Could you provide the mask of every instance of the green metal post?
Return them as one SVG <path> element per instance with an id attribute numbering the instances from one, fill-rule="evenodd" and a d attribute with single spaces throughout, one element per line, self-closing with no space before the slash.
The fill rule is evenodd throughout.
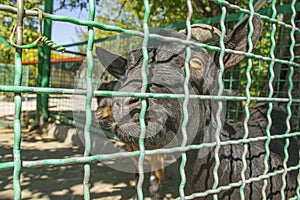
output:
<path id="1" fill-rule="evenodd" d="M 44 87 L 49 87 L 50 67 L 50 59 L 51 51 L 50 47 L 44 44 L 43 43 L 43 47 L 39 47 L 39 52 L 38 71 L 37 86 Z M 42 125 L 48 118 L 48 94 L 39 94 L 37 98 L 37 113 L 38 121 L 39 125 Z M 49 19 L 45 19 L 44 22 L 43 30 L 43 35 L 50 39 L 51 39 L 52 21 Z M 45 1 L 45 5 L 44 10 L 47 13 L 51 13 L 52 15 L 53 9 L 53 0 L 47 0 L 49 1 Z"/>
<path id="2" fill-rule="evenodd" d="M 21 93 L 15 93 L 14 100 L 15 104 L 14 129 L 14 136 L 13 155 L 14 161 L 13 180 L 14 200 L 21 200 L 21 171 L 22 167 L 21 146 L 21 139 L 22 135 L 21 128 L 21 118 L 22 102 Z M 24 8 L 24 4 L 23 0 L 18 0 L 17 3 L 18 10 L 17 17 L 16 37 L 17 41 L 17 45 L 22 45 L 23 41 L 23 28 Z M 15 60 L 14 58 L 15 64 L 15 69 L 14 86 L 21 86 L 22 76 L 22 49 L 16 47 Z"/>

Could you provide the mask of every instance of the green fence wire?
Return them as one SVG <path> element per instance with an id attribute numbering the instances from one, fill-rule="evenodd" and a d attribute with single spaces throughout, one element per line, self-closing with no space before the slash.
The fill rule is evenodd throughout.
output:
<path id="1" fill-rule="evenodd" d="M 183 103 L 183 108 L 182 106 L 183 114 L 183 118 L 181 126 L 182 136 L 182 138 L 181 147 L 185 147 L 187 144 L 188 137 L 187 136 L 187 127 L 189 119 L 188 109 L 189 99 L 189 86 L 188 86 L 190 78 L 190 74 L 189 63 L 191 56 L 191 49 L 190 47 L 186 47 L 186 54 L 184 68 L 185 76 L 184 85 L 183 85 L 185 97 Z M 185 152 L 182 152 L 181 155 L 180 171 L 181 181 L 179 187 L 179 192 L 181 199 L 184 199 L 185 195 L 184 190 L 186 182 L 185 167 L 187 161 L 187 157 Z M 186 40 L 190 41 L 191 39 L 191 20 L 193 12 L 191 1 L 188 0 L 187 3 L 188 10 L 188 14 L 186 20 L 187 33 Z"/>
<path id="2" fill-rule="evenodd" d="M 148 20 L 151 13 L 148 0 L 144 0 L 145 10 L 143 24 L 143 31 L 128 30 L 120 27 L 102 24 L 94 21 L 95 13 L 95 1 L 89 0 L 89 20 L 84 20 L 63 16 L 54 15 L 43 12 L 42 14 L 45 19 L 75 24 L 88 27 L 88 39 L 86 51 L 87 66 L 86 77 L 86 89 L 67 89 L 60 85 L 56 88 L 52 87 L 39 87 L 21 86 L 22 76 L 22 48 L 16 48 L 15 58 L 14 85 L 0 85 L 0 91 L 4 93 L 14 92 L 15 117 L 14 122 L 14 143 L 13 152 L 14 158 L 13 162 L 0 162 L 0 170 L 13 168 L 14 199 L 21 199 L 21 184 L 20 179 L 22 168 L 30 168 L 48 166 L 59 166 L 73 164 L 84 164 L 84 175 L 83 179 L 84 193 L 84 199 L 91 199 L 90 192 L 91 163 L 119 158 L 139 156 L 138 165 L 139 179 L 137 185 L 138 198 L 143 199 L 144 172 L 143 165 L 146 155 L 180 152 L 182 156 L 180 167 L 180 175 L 181 179 L 178 199 L 191 199 L 197 197 L 204 197 L 209 194 L 213 194 L 214 199 L 218 199 L 217 193 L 223 190 L 228 190 L 234 187 L 239 187 L 241 199 L 245 199 L 245 185 L 256 181 L 265 180 L 262 189 L 262 197 L 266 199 L 267 178 L 281 174 L 283 182 L 281 190 L 282 199 L 284 199 L 284 192 L 286 188 L 286 176 L 287 172 L 300 169 L 300 163 L 295 166 L 287 167 L 289 138 L 295 136 L 300 136 L 300 132 L 291 132 L 291 118 L 294 114 L 292 110 L 292 104 L 300 102 L 299 96 L 293 97 L 293 75 L 295 69 L 299 70 L 300 64 L 295 58 L 294 54 L 296 46 L 295 35 L 300 33 L 300 29 L 295 25 L 296 11 L 300 4 L 293 0 L 290 6 L 292 13 L 290 25 L 275 18 L 278 11 L 275 6 L 276 1 L 272 1 L 272 17 L 254 12 L 253 1 L 249 1 L 249 10 L 230 3 L 226 1 L 214 1 L 222 6 L 222 13 L 219 19 L 222 34 L 220 38 L 220 47 L 191 41 L 191 17 L 193 12 L 190 0 L 187 1 L 188 13 L 186 22 L 187 32 L 186 40 L 182 40 L 149 33 Z M 34 161 L 22 160 L 20 145 L 22 136 L 21 127 L 21 120 L 22 102 L 21 93 L 48 94 L 77 94 L 86 95 L 85 110 L 85 124 L 84 128 L 85 140 L 85 150 L 82 157 L 59 159 L 46 159 Z M 93 91 L 92 75 L 94 64 L 93 54 L 94 38 L 94 28 L 98 28 L 103 30 L 121 32 L 131 35 L 143 37 L 142 47 L 143 53 L 142 88 L 140 92 L 129 92 Z M 122 153 L 91 155 L 91 137 L 92 111 L 91 104 L 93 96 L 126 96 L 140 98 L 142 103 L 140 118 L 141 132 L 139 142 L 139 151 Z M 150 38 L 183 44 L 187 45 L 186 49 L 185 68 L 184 94 L 161 94 L 147 93 L 148 82 L 146 72 L 146 68 L 148 64 L 148 55 L 147 46 Z M 145 115 L 147 108 L 146 98 L 183 98 L 183 118 L 182 126 L 183 140 L 180 147 L 166 149 L 146 150 L 144 146 L 144 140 L 146 133 Z M 220 52 L 218 82 L 219 90 L 216 96 L 196 95 L 190 95 L 188 90 L 189 72 L 189 64 L 191 47 L 203 48 Z M 194 145 L 186 145 L 188 116 L 187 109 L 189 100 L 194 98 L 216 100 L 218 104 L 216 119 L 218 126 L 216 132 L 216 141 Z M 186 182 L 185 177 L 186 151 L 201 148 L 214 147 L 214 153 L 215 165 L 213 170 L 214 180 L 213 188 L 204 192 L 186 196 L 184 190 Z M 245 96 L 222 96 L 224 89 L 224 71 L 223 58 L 225 53 L 244 54 L 247 58 L 247 65 L 246 72 L 247 84 L 245 90 Z M 249 19 L 248 52 L 242 52 L 226 49 L 224 45 L 224 38 L 226 30 L 225 22 L 228 9 L 233 9 L 249 15 Z M 245 134 L 243 138 L 238 140 L 221 141 L 219 135 L 222 128 L 221 115 L 223 108 L 222 102 L 227 100 L 245 102 L 244 108 L 246 116 L 244 122 Z M 220 165 L 219 151 L 222 145 L 244 144 L 244 150 L 242 160 L 241 181 L 224 186 L 219 186 L 218 169 Z M 251 40 L 253 29 L 252 19 L 254 15 L 258 15 L 264 20 L 272 24 L 270 36 L 271 44 L 269 56 L 258 55 L 252 52 L 253 48 Z M 264 102 L 269 102 L 267 115 L 268 123 L 265 136 L 254 138 L 248 138 L 248 121 L 250 117 L 249 109 L 251 101 Z M 248 146 L 251 142 L 265 140 L 266 155 L 264 159 L 265 170 L 262 175 L 246 179 L 245 175 L 247 168 L 246 154 L 248 153 Z M 251 96 L 250 90 L 252 78 L 251 71 L 254 60 L 267 61 L 269 65 L 270 77 L 268 83 L 268 97 Z M 272 102 L 283 102 L 287 103 L 288 116 L 286 122 L 288 129 L 284 135 L 270 135 Z M 289 47 L 290 59 L 276 58 L 275 53 L 276 40 L 275 42 L 276 24 L 290 30 L 291 43 Z M 287 97 L 273 97 L 274 91 L 274 66 L 277 64 L 289 66 L 288 83 Z M 270 172 L 268 164 L 270 153 L 269 145 L 271 140 L 285 138 L 283 168 Z M 17 45 L 22 45 L 22 25 L 24 16 L 38 16 L 38 10 L 24 10 L 23 1 L 19 0 L 16 8 L 0 4 L 0 10 L 10 11 L 17 14 L 17 22 L 16 31 Z M 300 199 L 300 181 L 298 176 L 297 194 L 293 199 Z"/>
<path id="3" fill-rule="evenodd" d="M 88 27 L 88 44 L 86 52 L 87 52 L 87 61 L 88 67 L 86 73 L 87 94 L 85 110 L 86 110 L 86 119 L 84 133 L 85 148 L 84 155 L 85 157 L 90 155 L 91 147 L 91 141 L 90 130 L 92 122 L 91 100 L 92 100 L 93 93 L 92 82 L 92 74 L 94 65 L 92 52 L 93 48 L 94 38 L 94 31 L 92 27 Z M 84 199 L 90 199 L 89 183 L 91 170 L 90 171 L 90 166 L 88 163 L 84 165 L 84 178 L 83 182 L 84 192 Z M 95 1 L 89 0 L 89 15 L 88 19 L 92 21 L 94 20 L 95 14 Z"/>
<path id="4" fill-rule="evenodd" d="M 271 141 L 270 139 L 271 133 L 270 135 L 270 130 L 272 123 L 271 117 L 270 117 L 272 109 L 272 105 L 273 104 L 269 103 L 269 107 L 267 113 L 268 125 L 266 129 L 266 134 L 268 138 L 267 139 L 265 143 L 266 155 L 264 159 L 264 165 L 265 167 L 264 174 L 267 174 L 269 169 L 268 162 L 268 161 L 270 154 L 270 150 L 269 145 Z M 274 79 L 274 72 L 273 68 L 274 66 L 274 62 L 271 62 L 269 67 L 270 71 L 269 88 L 270 89 L 268 97 L 272 97 L 273 95 L 273 87 L 272 83 Z M 271 38 L 271 42 L 270 57 L 272 58 L 276 57 L 274 55 L 275 45 L 276 45 L 274 36 L 275 36 L 276 27 L 274 24 L 272 27 Z M 265 191 L 267 187 L 267 183 L 268 184 L 266 180 L 264 180 L 264 184 L 262 190 L 262 195 L 264 199 L 266 199 L 266 195 Z M 273 11 L 272 18 L 275 18 L 277 13 L 276 14 L 275 2 L 274 3 L 273 1 L 272 6 Z"/>
<path id="5" fill-rule="evenodd" d="M 218 101 L 218 108 L 216 116 L 217 125 L 216 134 L 215 139 L 216 137 L 216 146 L 214 150 L 215 164 L 213 171 L 214 180 L 214 184 L 212 189 L 216 189 L 218 186 L 219 182 L 218 171 L 220 164 L 219 151 L 221 146 L 220 143 L 221 142 L 220 137 L 220 133 L 222 128 L 221 115 L 223 109 L 223 105 L 221 101 Z M 222 95 L 224 88 L 223 80 L 224 68 L 224 63 L 223 61 L 225 53 L 225 49 L 224 40 L 226 29 L 224 22 L 225 17 L 227 11 L 225 7 L 222 7 L 221 11 L 221 15 L 220 24 L 222 33 L 220 37 L 220 46 L 221 48 L 219 60 L 220 71 L 218 75 L 218 85 L 219 89 L 217 95 L 220 96 Z M 216 193 L 213 197 L 214 199 L 218 199 L 217 195 Z"/>

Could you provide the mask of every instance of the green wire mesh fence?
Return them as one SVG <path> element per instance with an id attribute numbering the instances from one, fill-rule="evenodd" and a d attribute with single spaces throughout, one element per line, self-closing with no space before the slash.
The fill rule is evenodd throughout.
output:
<path id="1" fill-rule="evenodd" d="M 13 161 L 0 163 L 0 170 L 13 169 L 13 183 L 15 199 L 21 199 L 21 173 L 24 168 L 30 168 L 50 166 L 60 166 L 74 164 L 84 164 L 83 186 L 85 199 L 90 199 L 91 163 L 113 159 L 138 156 L 138 169 L 139 177 L 136 188 L 139 199 L 143 199 L 144 169 L 143 165 L 146 155 L 177 152 L 181 153 L 180 169 L 178 173 L 180 179 L 178 199 L 190 199 L 214 194 L 216 200 L 218 192 L 236 187 L 240 188 L 240 199 L 245 199 L 245 185 L 260 180 L 265 180 L 262 190 L 263 196 L 267 199 L 265 192 L 267 185 L 266 178 L 279 174 L 284 177 L 287 172 L 293 170 L 299 170 L 300 164 L 287 168 L 289 137 L 299 136 L 300 107 L 299 80 L 300 54 L 299 47 L 300 43 L 299 16 L 300 4 L 293 1 L 288 5 L 276 7 L 276 1 L 272 1 L 272 8 L 267 11 L 254 12 L 254 1 L 249 1 L 249 9 L 245 9 L 225 1 L 213 1 L 222 7 L 222 14 L 214 23 L 218 24 L 222 32 L 219 46 L 192 42 L 190 34 L 192 12 L 191 1 L 187 1 L 188 11 L 186 25 L 188 34 L 185 41 L 149 33 L 148 21 L 151 14 L 149 2 L 144 0 L 144 6 L 145 10 L 142 31 L 136 31 L 103 24 L 94 21 L 95 13 L 95 1 L 89 1 L 89 18 L 85 20 L 49 14 L 35 10 L 24 10 L 23 1 L 18 1 L 18 8 L 0 4 L 0 9 L 17 14 L 17 37 L 14 71 L 8 75 L 7 71 L 12 71 L 12 64 L 0 64 L 0 93 L 3 98 L 14 99 L 14 108 L 6 106 L 10 112 L 14 109 L 14 134 Z M 22 133 L 21 129 L 22 113 L 26 108 L 25 104 L 33 94 L 49 94 L 49 111 L 55 114 L 58 109 L 60 114 L 71 118 L 71 96 L 75 94 L 86 95 L 85 104 L 85 117 L 84 132 L 85 150 L 82 157 L 72 157 L 64 159 L 23 160 L 21 156 L 22 151 L 21 146 Z M 228 27 L 232 27 L 230 19 L 226 18 L 230 10 L 236 10 L 240 13 L 259 16 L 265 23 L 261 40 L 271 40 L 267 47 L 263 41 L 252 51 L 245 53 L 246 58 L 239 68 L 225 72 L 220 61 L 220 72 L 218 78 L 219 89 L 218 94 L 225 92 L 225 96 L 190 95 L 187 83 L 190 77 L 189 64 L 191 47 L 204 48 L 210 51 L 219 51 L 221 60 L 226 52 L 240 54 L 224 47 L 224 35 Z M 22 33 L 18 28 L 22 23 L 24 16 L 37 16 L 41 15 L 46 19 L 79 25 L 88 27 L 88 40 L 86 46 L 86 61 L 83 61 L 83 57 L 59 53 L 55 53 L 58 58 L 52 59 L 49 87 L 32 87 L 36 84 L 30 82 L 35 74 L 35 59 L 26 63 L 22 62 Z M 142 45 L 143 61 L 143 86 L 140 92 L 131 92 L 93 91 L 93 70 L 95 66 L 93 54 L 93 46 L 95 45 L 94 28 L 142 37 L 138 44 Z M 120 153 L 91 155 L 91 135 L 94 109 L 92 105 L 93 96 L 129 96 L 141 99 L 139 151 Z M 147 93 L 147 79 L 146 70 L 148 63 L 148 55 L 147 46 L 150 38 L 181 43 L 186 45 L 185 80 L 184 93 L 179 95 Z M 249 138 L 247 129 L 243 138 L 239 140 L 225 141 L 220 141 L 221 121 L 220 113 L 224 109 L 222 104 L 223 100 L 228 100 L 226 121 L 237 122 L 245 112 L 246 120 L 250 118 L 249 108 L 258 102 L 282 102 L 287 104 L 288 117 L 285 119 L 288 127 L 293 126 L 283 135 L 270 136 L 269 126 L 266 131 L 266 136 L 262 138 Z M 183 111 L 184 117 L 181 127 L 183 135 L 183 140 L 180 147 L 168 149 L 145 150 L 144 141 L 146 134 L 145 114 L 147 109 L 147 101 L 145 97 L 150 98 L 183 98 Z M 266 140 L 265 172 L 258 177 L 245 178 L 247 164 L 241 171 L 242 181 L 224 186 L 218 186 L 219 149 L 224 145 L 243 144 L 245 155 L 250 144 L 256 140 Z M 187 109 L 189 100 L 194 98 L 205 99 L 215 99 L 218 103 L 218 113 L 216 117 L 218 128 L 216 132 L 216 143 L 210 144 L 186 145 L 188 116 Z M 186 196 L 185 191 L 186 182 L 185 177 L 186 151 L 192 149 L 200 149 L 206 146 L 215 147 L 214 152 L 216 163 L 213 169 L 214 177 L 214 185 L 210 190 L 200 193 L 196 193 Z M 277 138 L 285 138 L 283 169 L 268 171 L 269 142 Z M 87 67 L 83 77 L 87 89 L 73 89 L 74 77 L 78 77 L 79 69 L 82 62 L 86 62 Z M 276 14 L 284 8 L 288 19 L 278 20 Z M 298 176 L 296 194 L 292 199 L 300 199 L 300 181 Z M 111 48 L 116 47 L 107 41 L 96 45 Z M 127 51 L 122 52 L 123 48 L 118 47 L 118 55 L 126 55 Z M 268 118 L 270 118 L 273 104 L 269 104 L 268 111 Z M 283 184 L 281 190 L 282 199 L 284 199 L 285 184 Z M 253 30 L 251 22 L 249 37 L 250 38 Z M 246 164 L 246 156 L 240 159 Z M 4 105 L 3 100 L 0 99 L 0 106 Z M 4 116 L 12 116 L 12 112 Z M 276 46 L 283 47 L 276 50 Z M 287 34 L 290 39 L 286 40 Z"/>
<path id="2" fill-rule="evenodd" d="M 60 88 L 73 88 L 74 82 L 74 74 L 81 73 L 78 71 L 81 63 L 85 56 L 85 54 L 80 55 L 69 53 L 52 52 L 51 57 L 50 87 Z M 131 36 L 119 35 L 118 36 L 95 40 L 96 44 L 117 54 L 126 57 L 128 53 L 128 46 L 131 45 L 130 50 L 136 49 L 138 45 L 141 45 L 142 39 L 138 39 L 133 45 Z M 227 95 L 243 95 L 245 84 L 246 83 L 240 84 L 245 78 L 244 76 L 245 64 L 239 69 L 232 69 L 226 72 L 223 78 L 225 85 L 225 91 Z M 251 89 L 252 96 L 266 96 L 268 93 L 268 87 L 260 88 L 267 85 L 267 64 L 263 61 L 258 61 L 258 64 L 252 68 L 252 80 L 253 78 Z M 33 49 L 28 49 L 27 52 L 31 50 L 31 56 L 23 59 L 24 70 L 22 77 L 22 84 L 28 86 L 36 86 L 37 67 L 38 59 L 37 51 Z M 242 105 L 235 102 L 229 101 L 227 107 L 227 120 L 233 122 L 238 121 L 243 114 Z M 289 55 L 284 56 L 288 51 L 289 45 L 284 43 L 283 37 L 286 33 L 286 29 L 282 29 L 275 34 L 275 36 L 279 42 L 279 46 L 286 46 L 285 50 L 282 48 L 279 49 L 278 58 L 288 59 Z M 288 90 L 283 88 L 283 86 L 287 81 L 283 74 L 275 78 L 274 83 L 274 94 L 279 95 L 283 95 Z M 13 73 L 5 73 L 12 70 L 13 66 L 8 67 L 8 64 L 4 64 L 0 72 L 6 74 L 1 81 L 1 85 L 11 85 L 13 81 Z M 194 23 L 210 23 L 217 27 L 219 22 L 219 21 L 213 18 L 208 19 L 194 20 Z M 239 19 L 241 15 L 229 14 L 225 20 L 227 23 L 231 24 Z M 277 6 L 276 9 L 282 13 L 289 13 L 287 4 L 283 6 Z M 288 69 L 286 67 L 276 66 L 277 73 L 287 74 Z M 86 45 L 87 41 L 84 42 L 65 45 L 65 47 L 81 47 L 82 45 Z M 299 124 L 297 123 L 299 118 L 297 115 L 293 115 L 291 119 L 295 122 L 296 130 L 298 130 Z M 181 24 L 168 25 L 167 28 L 174 28 L 179 29 L 184 26 Z M 13 102 L 8 97 L 8 93 L 4 93 L 7 94 L 1 98 L 8 102 Z M 270 13 L 270 9 L 262 9 L 261 13 L 267 14 Z M 113 80 L 112 76 L 107 73 L 104 76 L 109 80 Z M 71 102 L 63 104 L 71 109 Z M 299 106 L 295 102 L 292 106 L 297 110 Z M 292 81 L 297 85 L 298 79 L 296 78 Z M 296 42 L 300 40 L 296 40 L 295 48 L 300 45 Z M 24 124 L 28 124 L 28 121 L 21 120 Z M 297 52 L 294 59 L 298 60 Z M 6 126 L 5 120 L 1 123 Z M 265 30 L 265 34 L 268 34 L 268 30 Z M 11 120 L 11 115 L 7 117 Z M 53 104 L 49 107 L 54 108 Z M 295 24 L 300 22 L 296 20 Z M 296 89 L 293 93 L 297 93 Z M 296 33 L 296 38 L 298 37 Z M 12 92 L 10 96 L 12 97 Z"/>

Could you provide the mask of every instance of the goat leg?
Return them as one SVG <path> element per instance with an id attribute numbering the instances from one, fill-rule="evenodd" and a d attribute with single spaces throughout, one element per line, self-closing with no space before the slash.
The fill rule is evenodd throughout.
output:
<path id="1" fill-rule="evenodd" d="M 149 191 L 152 198 L 153 199 L 159 199 L 159 192 L 162 186 L 162 183 L 164 179 L 164 158 L 163 156 L 158 154 L 159 155 L 155 155 L 151 156 L 150 161 L 152 170 L 152 174 L 150 178 L 150 184 Z"/>
<path id="2" fill-rule="evenodd" d="M 149 191 L 150 193 L 151 199 L 159 199 L 159 190 L 161 189 L 164 178 L 164 156 L 162 155 L 154 155 L 152 156 L 147 156 L 145 157 L 145 161 L 149 162 L 149 163 L 151 166 L 151 171 Z M 133 145 L 126 144 L 126 147 L 129 152 L 131 152 L 137 150 L 138 150 L 138 148 L 131 146 Z M 137 158 L 133 158 L 136 169 L 138 166 L 138 160 Z M 135 176 L 136 182 L 137 183 L 139 178 L 139 174 L 135 172 Z M 135 196 L 131 198 L 134 199 L 136 198 L 136 194 Z"/>

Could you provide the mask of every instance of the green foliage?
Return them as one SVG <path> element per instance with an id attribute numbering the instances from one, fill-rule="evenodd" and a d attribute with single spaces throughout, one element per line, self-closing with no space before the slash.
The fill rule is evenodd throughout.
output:
<path id="1" fill-rule="evenodd" d="M 106 24 L 113 25 L 128 29 L 142 29 L 144 13 L 144 8 L 143 1 L 115 0 L 101 0 L 103 1 L 98 1 L 96 19 L 99 22 Z M 148 27 L 163 27 L 167 25 L 180 23 L 185 22 L 188 14 L 187 2 L 184 0 L 169 1 L 159 0 L 154 1 L 149 1 L 150 5 L 150 14 L 148 22 Z M 192 0 L 193 11 L 192 20 L 214 17 L 221 15 L 220 5 L 212 1 L 204 0 Z M 102 38 L 107 37 L 118 34 L 118 33 L 107 31 L 96 30 L 95 38 Z M 249 2 L 240 0 L 238 1 L 229 0 L 233 5 L 237 5 L 243 8 L 249 8 Z M 234 9 L 227 9 L 227 14 L 238 12 L 238 10 Z M 270 3 L 266 3 L 263 7 L 270 7 Z M 83 34 L 83 39 L 87 39 L 86 33 Z M 80 1 L 81 3 L 84 1 Z"/>
<path id="2" fill-rule="evenodd" d="M 73 8 L 77 9 L 79 8 L 80 10 L 87 9 L 88 7 L 88 0 L 59 0 L 60 7 L 55 10 L 66 9 L 75 9 Z M 97 5 L 98 4 L 100 0 L 96 0 Z"/>
<path id="3" fill-rule="evenodd" d="M 122 27 L 128 29 L 142 29 L 143 20 L 144 14 L 144 8 L 143 1 L 114 0 L 102 0 L 97 7 L 97 11 L 96 20 L 102 23 Z M 161 27 L 166 25 L 180 22 L 185 21 L 188 12 L 186 4 L 186 1 L 182 0 L 172 1 L 166 1 L 160 0 L 158 1 L 149 1 L 150 5 L 151 13 L 149 17 L 148 26 L 151 27 Z M 106 31 L 96 30 L 96 38 L 102 38 L 114 35 L 118 34 L 117 33 Z M 193 19 L 198 19 L 202 17 L 196 12 L 194 12 Z M 87 39 L 86 33 L 83 33 L 83 39 Z"/>
<path id="4" fill-rule="evenodd" d="M 14 26 L 16 22 L 16 16 L 17 15 L 6 12 L 0 11 L 0 24 L 0 36 L 7 40 L 8 42 Z M 23 43 L 26 44 L 33 42 L 37 37 L 38 21 L 36 17 L 26 17 L 24 20 Z M 14 55 L 14 48 L 8 46 L 2 43 L 0 43 L 0 63 L 13 63 Z M 24 9 L 29 9 L 36 8 L 42 5 L 43 5 L 43 1 L 29 0 L 28 0 L 24 2 Z M 16 1 L 14 0 L 2 0 L 1 3 L 7 5 L 16 6 Z M 22 57 L 27 57 L 25 53 Z"/>

